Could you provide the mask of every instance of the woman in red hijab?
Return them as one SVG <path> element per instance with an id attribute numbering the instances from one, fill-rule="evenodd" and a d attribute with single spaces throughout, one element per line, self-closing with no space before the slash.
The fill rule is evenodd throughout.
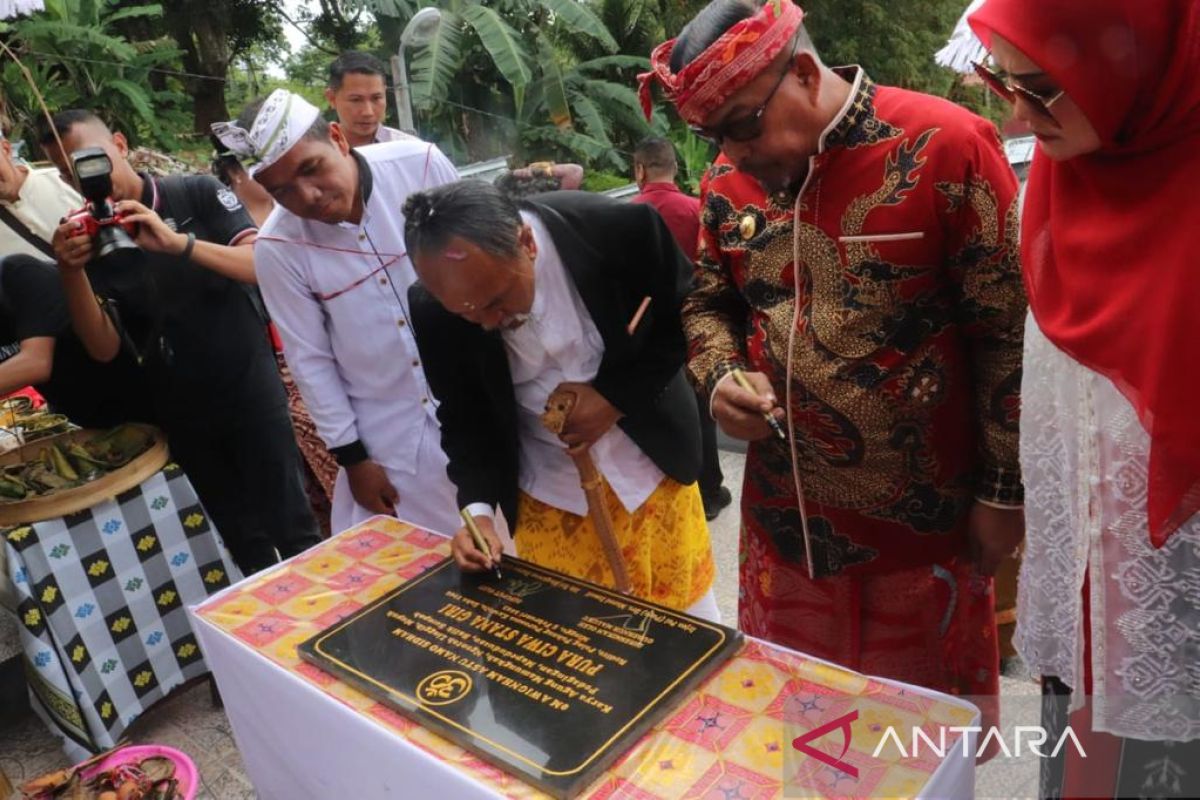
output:
<path id="1" fill-rule="evenodd" d="M 1068 745 L 1065 759 L 1044 762 L 1042 796 L 1200 796 L 1200 590 L 1200 207 L 1200 3 L 1195 0 L 990 0 L 969 20 L 993 56 L 979 73 L 1032 129 L 1040 144 L 1029 178 L 1022 220 L 1022 259 L 1031 312 L 1026 328 L 1021 430 L 1027 533 L 1018 600 L 1017 648 L 1034 674 L 1041 674 L 1049 706 L 1070 704 L 1072 730 L 1083 738 L 1086 762 Z"/>

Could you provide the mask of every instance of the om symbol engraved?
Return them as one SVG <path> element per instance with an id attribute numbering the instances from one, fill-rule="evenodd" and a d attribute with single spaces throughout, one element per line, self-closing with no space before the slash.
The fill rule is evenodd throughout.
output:
<path id="1" fill-rule="evenodd" d="M 463 672 L 455 670 L 444 670 L 428 675 L 417 686 L 416 692 L 420 701 L 426 705 L 434 706 L 447 705 L 461 699 L 470 691 L 473 682 L 470 676 Z"/>

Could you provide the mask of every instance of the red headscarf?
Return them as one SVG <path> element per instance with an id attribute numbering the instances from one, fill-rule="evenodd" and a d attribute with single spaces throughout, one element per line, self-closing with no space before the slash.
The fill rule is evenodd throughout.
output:
<path id="1" fill-rule="evenodd" d="M 671 39 L 661 44 L 651 53 L 651 72 L 639 74 L 639 93 L 644 113 L 649 121 L 652 109 L 651 86 L 656 79 L 661 84 L 669 100 L 675 104 L 680 115 L 687 123 L 698 124 L 744 86 L 758 76 L 776 57 L 802 23 L 804 12 L 788 0 L 768 0 L 758 13 L 733 25 L 698 56 L 677 73 L 672 73 L 669 64 L 676 39 Z"/>
<path id="2" fill-rule="evenodd" d="M 1109 378 L 1135 408 L 1150 438 L 1148 511 L 1151 543 L 1156 547 L 1200 508 L 1200 243 L 1196 232 L 1200 217 L 1200 2 L 1185 0 L 989 0 L 969 21 L 984 42 L 999 34 L 1047 72 L 1081 109 L 1104 141 L 1099 152 L 1057 163 L 1038 152 L 1030 173 L 1023 217 L 1022 252 L 1029 303 L 1041 330 L 1058 347 L 1079 362 Z"/>

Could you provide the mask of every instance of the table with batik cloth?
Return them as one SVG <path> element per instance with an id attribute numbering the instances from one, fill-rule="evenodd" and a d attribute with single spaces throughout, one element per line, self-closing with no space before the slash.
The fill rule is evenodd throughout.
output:
<path id="1" fill-rule="evenodd" d="M 379 516 L 345 532 L 282 565 L 248 579 L 191 609 L 197 632 L 219 686 L 246 770 L 263 800 L 344 797 L 367 798 L 541 798 L 545 795 L 297 657 L 297 645 L 448 556 L 448 539 Z M 978 725 L 978 710 L 968 703 L 924 689 L 862 676 L 756 640 L 748 640 L 743 650 L 680 703 L 581 796 L 590 800 L 645 800 L 860 796 L 966 798 L 973 796 L 974 759 L 961 756 L 962 743 L 950 736 L 944 760 L 926 749 L 918 758 L 873 759 L 873 752 L 888 726 L 895 726 L 908 748 L 910 725 L 922 725 L 937 743 L 937 727 Z M 860 770 L 857 781 L 815 759 L 789 754 L 792 738 L 857 710 L 846 762 Z M 837 757 L 841 752 L 841 735 L 836 731 L 811 743 Z M 785 787 L 785 769 L 796 776 Z"/>
<path id="2" fill-rule="evenodd" d="M 22 647 L 35 708 L 63 737 L 68 755 L 78 759 L 90 751 L 112 747 L 132 721 L 171 689 L 207 671 L 185 608 L 241 579 L 183 471 L 172 463 L 134 487 L 78 513 L 3 530 L 9 575 L 16 588 Z"/>

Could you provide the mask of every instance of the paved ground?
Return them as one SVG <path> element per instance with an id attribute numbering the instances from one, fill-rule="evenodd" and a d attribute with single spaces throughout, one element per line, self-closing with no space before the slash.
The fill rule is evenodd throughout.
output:
<path id="1" fill-rule="evenodd" d="M 175 747 L 191 755 L 200 770 L 203 786 L 197 800 L 242 800 L 256 797 L 246 777 L 224 712 L 213 708 L 207 687 L 202 685 L 167 699 L 129 732 L 133 741 L 157 743 Z M 721 454 L 727 485 L 734 493 L 734 502 L 710 526 L 717 567 L 716 595 L 725 624 L 736 624 L 738 503 L 744 458 L 739 452 L 728 451 Z M 0 725 L 0 766 L 15 784 L 48 771 L 69 765 L 56 741 L 32 713 L 15 724 Z M 997 758 L 979 769 L 977 777 L 977 798 L 1036 798 L 1036 760 Z M 1036 685 L 1020 672 L 1019 666 L 1010 670 L 1014 675 L 1002 679 L 1002 711 L 1008 743 L 1013 743 L 1013 726 L 1037 724 Z"/>

